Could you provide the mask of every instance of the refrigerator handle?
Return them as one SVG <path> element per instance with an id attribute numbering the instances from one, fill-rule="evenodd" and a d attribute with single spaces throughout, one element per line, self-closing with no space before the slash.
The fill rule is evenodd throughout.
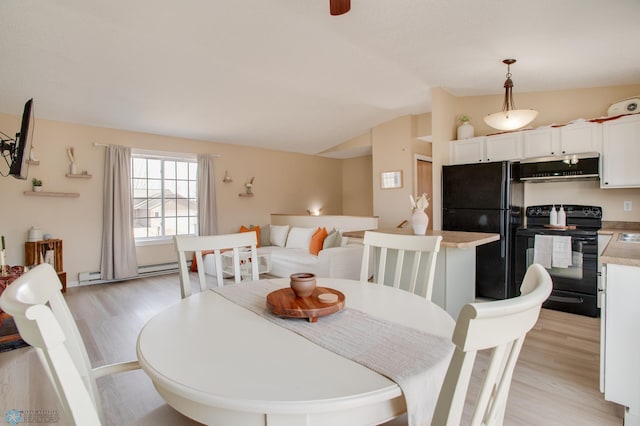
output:
<path id="1" fill-rule="evenodd" d="M 501 258 L 505 258 L 506 254 L 506 245 L 507 241 L 506 230 L 506 222 L 505 224 L 506 219 L 504 216 L 500 221 L 500 252 Z"/>

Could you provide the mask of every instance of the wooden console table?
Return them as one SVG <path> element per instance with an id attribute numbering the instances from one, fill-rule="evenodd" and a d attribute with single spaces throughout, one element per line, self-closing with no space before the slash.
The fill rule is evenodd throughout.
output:
<path id="1" fill-rule="evenodd" d="M 46 262 L 47 252 L 49 251 L 53 251 L 53 259 L 50 259 L 48 263 L 51 263 L 57 273 L 62 285 L 62 292 L 66 292 L 66 272 L 64 272 L 63 261 L 63 243 L 61 239 L 50 239 L 33 242 L 25 242 L 25 265 L 30 266 Z"/>

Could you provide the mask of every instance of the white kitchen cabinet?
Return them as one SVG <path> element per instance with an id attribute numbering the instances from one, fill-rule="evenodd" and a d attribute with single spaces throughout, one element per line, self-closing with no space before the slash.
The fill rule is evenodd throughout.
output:
<path id="1" fill-rule="evenodd" d="M 463 164 L 476 163 L 484 161 L 485 155 L 485 141 L 486 137 L 482 136 L 467 139 L 452 141 L 450 145 L 450 154 L 451 164 Z"/>
<path id="2" fill-rule="evenodd" d="M 518 160 L 522 158 L 522 136 L 521 132 L 512 132 L 503 134 L 488 136 L 483 136 L 460 140 L 452 141 L 450 147 L 450 152 L 451 164 L 466 164 L 482 162 L 489 162 L 509 160 Z"/>
<path id="3" fill-rule="evenodd" d="M 518 160 L 536 157 L 559 156 L 592 152 L 603 153 L 603 126 L 598 123 L 582 121 L 558 127 L 547 127 L 488 136 L 482 136 L 468 139 L 452 141 L 450 148 L 451 164 L 462 164 L 511 160 Z"/>
<path id="4" fill-rule="evenodd" d="M 485 146 L 485 161 L 489 162 L 493 161 L 516 160 L 520 160 L 522 157 L 522 132 L 511 132 L 502 134 L 489 136 L 486 137 Z"/>
<path id="5" fill-rule="evenodd" d="M 560 144 L 559 151 L 554 155 L 573 154 L 592 152 L 602 153 L 602 128 L 600 124 L 592 122 L 579 122 L 563 126 L 558 128 L 559 132 L 559 142 Z"/>
<path id="6" fill-rule="evenodd" d="M 640 356 L 640 335 L 637 328 L 640 323 L 640 311 L 637 307 L 637 302 L 640 298 L 640 267 L 614 264 L 606 264 L 604 270 L 605 307 L 601 323 L 604 343 L 601 355 L 604 359 L 601 381 L 605 399 L 625 406 L 625 425 L 640 425 Z"/>
<path id="7" fill-rule="evenodd" d="M 640 168 L 638 164 L 640 157 L 640 115 L 633 115 L 605 122 L 602 126 L 603 130 L 603 139 L 601 188 L 640 187 Z"/>
<path id="8" fill-rule="evenodd" d="M 591 152 L 602 153 L 602 129 L 600 124 L 591 122 L 579 122 L 558 127 L 547 127 L 523 132 L 523 157 L 527 158 L 549 156 L 558 156 Z"/>
<path id="9" fill-rule="evenodd" d="M 536 129 L 522 132 L 523 140 L 523 158 L 528 158 L 550 156 L 556 155 L 559 150 L 560 143 L 559 140 L 559 132 L 558 128 L 546 127 L 544 128 Z"/>

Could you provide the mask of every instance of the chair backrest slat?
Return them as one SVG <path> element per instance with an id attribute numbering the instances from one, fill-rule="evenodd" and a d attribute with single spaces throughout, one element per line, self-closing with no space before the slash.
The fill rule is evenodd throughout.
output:
<path id="1" fill-rule="evenodd" d="M 174 243 L 178 256 L 182 298 L 186 298 L 192 294 L 189 269 L 187 263 L 187 253 L 194 252 L 197 266 L 200 291 L 204 291 L 207 287 L 205 273 L 203 253 L 213 251 L 216 273 L 217 287 L 223 286 L 224 270 L 224 264 L 222 260 L 223 252 L 230 249 L 233 255 L 231 259 L 234 278 L 237 284 L 242 280 L 240 261 L 240 249 L 248 249 L 251 259 L 257 259 L 257 232 L 243 232 L 239 233 L 210 236 L 174 236 Z M 247 267 L 251 268 L 252 280 L 259 279 L 258 262 L 249 262 Z"/>
<path id="2" fill-rule="evenodd" d="M 439 251 L 442 236 L 424 236 L 382 233 L 366 230 L 364 238 L 364 253 L 361 268 L 360 279 L 363 283 L 369 280 L 370 263 L 372 262 L 372 256 L 376 256 L 377 266 L 375 270 L 374 282 L 379 284 L 390 285 L 397 288 L 402 288 L 414 293 L 418 292 L 424 297 L 431 301 L 435 271 L 436 256 Z M 387 275 L 392 274 L 387 282 Z M 395 262 L 391 261 L 395 256 Z"/>

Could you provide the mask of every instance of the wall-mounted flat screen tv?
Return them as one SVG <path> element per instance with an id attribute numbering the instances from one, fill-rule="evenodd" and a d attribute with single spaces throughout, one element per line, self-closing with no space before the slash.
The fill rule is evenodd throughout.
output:
<path id="1" fill-rule="evenodd" d="M 21 179 L 26 179 L 28 172 L 28 154 L 30 150 L 33 133 L 34 122 L 33 111 L 33 99 L 29 99 L 25 105 L 21 123 L 20 131 L 16 136 L 15 147 L 9 173 L 16 178 Z"/>

